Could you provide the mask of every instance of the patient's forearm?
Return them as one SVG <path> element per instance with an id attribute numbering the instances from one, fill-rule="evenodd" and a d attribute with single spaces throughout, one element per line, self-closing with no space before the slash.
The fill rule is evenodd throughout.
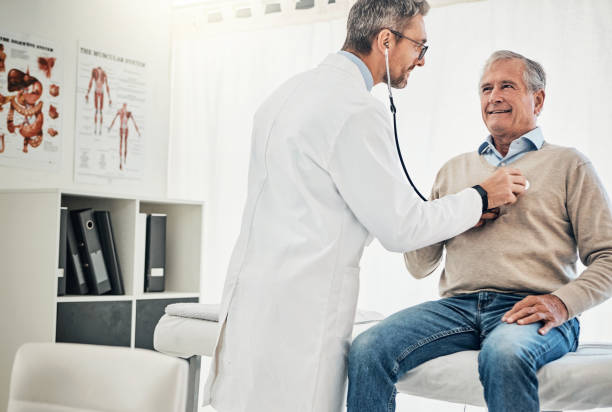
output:
<path id="1" fill-rule="evenodd" d="M 602 302 L 612 296 L 612 213 L 605 190 L 594 169 L 590 162 L 585 162 L 574 169 L 568 184 L 566 205 L 568 213 L 578 248 L 580 259 L 587 268 L 580 276 L 553 292 L 557 296 L 565 303 L 572 317 Z"/>
<path id="2" fill-rule="evenodd" d="M 411 275 L 418 279 L 426 277 L 434 271 L 440 264 L 444 248 L 444 241 L 433 245 L 409 252 L 404 253 L 404 260 L 407 268 Z"/>
<path id="3" fill-rule="evenodd" d="M 601 253 L 578 278 L 556 290 L 553 294 L 559 297 L 564 303 L 568 309 L 570 319 L 571 318 L 601 303 L 609 298 L 612 294 L 612 251 L 609 250 L 600 252 Z"/>

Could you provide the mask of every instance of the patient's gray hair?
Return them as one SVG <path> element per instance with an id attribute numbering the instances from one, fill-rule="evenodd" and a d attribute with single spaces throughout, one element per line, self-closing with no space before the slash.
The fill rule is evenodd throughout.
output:
<path id="1" fill-rule="evenodd" d="M 525 66 L 523 73 L 523 79 L 529 90 L 529 91 L 534 92 L 540 90 L 544 90 L 546 85 L 546 74 L 541 64 L 522 55 L 508 50 L 498 50 L 491 55 L 486 62 L 481 75 L 480 83 L 484 74 L 490 67 L 494 63 L 500 60 L 514 59 L 518 59 L 524 62 Z"/>
<path id="2" fill-rule="evenodd" d="M 402 32 L 409 24 L 411 18 L 418 14 L 425 16 L 430 8 L 426 0 L 357 0 L 350 10 L 347 23 L 347 36 L 343 48 L 345 50 L 350 49 L 366 55 L 371 52 L 371 44 L 373 39 L 382 29 L 387 28 Z"/>

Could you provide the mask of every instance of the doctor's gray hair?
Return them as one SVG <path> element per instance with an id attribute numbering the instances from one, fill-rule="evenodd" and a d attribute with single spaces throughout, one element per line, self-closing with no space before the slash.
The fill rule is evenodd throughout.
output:
<path id="1" fill-rule="evenodd" d="M 524 62 L 523 79 L 529 90 L 529 91 L 534 92 L 540 90 L 544 90 L 546 85 L 546 74 L 541 64 L 522 55 L 508 50 L 498 50 L 491 55 L 486 62 L 481 75 L 480 85 L 485 72 L 490 68 L 492 64 L 500 60 L 518 59 Z"/>
<path id="2" fill-rule="evenodd" d="M 405 28 L 409 25 L 411 18 L 418 14 L 425 16 L 430 8 L 426 0 L 357 0 L 350 10 L 347 23 L 347 36 L 342 50 L 350 49 L 366 55 L 370 53 L 372 49 L 371 44 L 374 37 L 383 29 L 387 28 L 403 32 Z"/>

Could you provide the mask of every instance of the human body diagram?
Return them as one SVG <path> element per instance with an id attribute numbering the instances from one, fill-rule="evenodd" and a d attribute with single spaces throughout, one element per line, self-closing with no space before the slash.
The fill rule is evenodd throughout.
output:
<path id="1" fill-rule="evenodd" d="M 108 77 L 105 71 L 100 67 L 94 67 L 92 71 L 87 92 L 85 96 L 86 103 L 88 100 L 89 95 L 92 86 L 95 82 L 94 97 L 95 114 L 94 117 L 94 134 L 101 134 L 102 130 L 103 118 L 102 113 L 104 105 L 104 88 L 105 86 L 109 102 L 109 107 L 112 103 L 108 82 Z"/>
<path id="2" fill-rule="evenodd" d="M 128 123 L 129 120 L 131 119 L 138 135 L 141 136 L 140 132 L 133 116 L 131 112 L 127 110 L 127 104 L 123 102 L 122 108 L 118 110 L 113 120 L 108 128 L 109 133 L 110 132 L 118 116 L 120 120 L 120 130 L 119 128 L 120 140 L 119 155 L 120 163 L 119 168 L 123 171 L 123 165 L 125 165 L 127 156 Z"/>
<path id="3" fill-rule="evenodd" d="M 25 73 L 17 69 L 11 69 L 8 73 L 7 80 L 9 92 L 17 92 L 16 94 L 8 96 L 4 96 L 0 93 L 0 112 L 5 104 L 9 104 L 9 109 L 7 117 L 7 129 L 9 133 L 14 134 L 17 129 L 23 138 L 23 152 L 28 153 L 28 146 L 35 148 L 41 144 L 43 136 L 43 126 L 44 118 L 42 110 L 43 106 L 43 101 L 39 101 L 42 95 L 43 89 L 42 83 L 35 77 L 30 75 L 28 69 Z M 4 151 L 5 146 L 4 139 L 4 134 L 0 134 L 0 153 Z M 21 122 L 15 122 L 15 111 L 24 118 Z"/>

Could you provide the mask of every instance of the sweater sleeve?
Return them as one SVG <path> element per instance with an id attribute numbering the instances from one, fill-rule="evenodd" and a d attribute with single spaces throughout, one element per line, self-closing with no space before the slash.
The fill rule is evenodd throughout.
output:
<path id="1" fill-rule="evenodd" d="M 604 301 L 612 295 L 612 213 L 609 198 L 591 163 L 587 161 L 578 165 L 569 173 L 566 183 L 566 206 L 581 261 L 587 267 L 580 276 L 552 293 L 558 297 L 565 303 L 570 319 Z"/>

